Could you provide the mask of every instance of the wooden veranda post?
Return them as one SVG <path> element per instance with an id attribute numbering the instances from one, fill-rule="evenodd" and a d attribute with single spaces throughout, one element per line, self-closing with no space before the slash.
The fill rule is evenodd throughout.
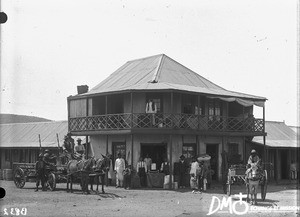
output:
<path id="1" fill-rule="evenodd" d="M 172 189 L 172 185 L 173 181 L 172 177 L 173 171 L 172 154 L 172 133 L 171 133 L 169 138 L 170 148 L 169 147 L 170 153 L 170 175 L 169 184 L 169 188 Z M 171 113 L 173 116 L 173 92 L 171 92 Z M 173 121 L 172 123 L 172 128 L 173 126 Z"/>
<path id="2" fill-rule="evenodd" d="M 57 140 L 58 148 L 60 148 L 59 139 L 58 133 L 56 133 Z"/>
<path id="3" fill-rule="evenodd" d="M 131 116 L 130 127 L 133 128 L 133 94 L 131 91 L 130 95 L 131 103 Z"/>
<path id="4" fill-rule="evenodd" d="M 264 147 L 263 160 L 266 164 L 267 161 L 266 156 L 266 140 L 265 125 L 265 104 L 263 107 L 263 141 Z M 265 165 L 264 163 L 264 168 L 262 169 L 265 169 Z"/>
<path id="5" fill-rule="evenodd" d="M 39 143 L 40 151 L 41 152 L 42 151 L 41 142 L 40 134 L 38 134 Z"/>

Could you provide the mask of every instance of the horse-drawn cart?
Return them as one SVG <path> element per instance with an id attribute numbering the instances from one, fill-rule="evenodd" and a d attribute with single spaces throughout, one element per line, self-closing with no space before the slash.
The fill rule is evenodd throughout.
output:
<path id="1" fill-rule="evenodd" d="M 247 193 L 249 196 L 249 191 L 251 190 L 249 186 L 249 181 L 251 182 L 250 178 L 246 176 L 246 169 L 247 171 L 246 165 L 231 165 L 229 169 L 228 170 L 226 186 L 226 192 L 228 196 L 230 196 L 232 192 L 232 185 L 238 184 L 239 185 L 246 184 L 247 188 Z M 262 200 L 265 200 L 267 191 L 268 177 L 268 175 L 267 170 L 264 169 L 259 172 L 258 172 L 256 180 L 258 181 L 258 183 L 261 187 L 261 196 Z"/>
<path id="2" fill-rule="evenodd" d="M 13 174 L 13 178 L 15 185 L 19 188 L 23 188 L 26 182 L 27 182 L 31 179 L 35 180 L 37 176 L 35 168 L 35 163 L 13 163 L 13 169 L 14 173 Z M 47 165 L 45 169 L 47 179 L 46 180 L 45 185 L 52 191 L 54 191 L 56 187 L 56 183 L 64 182 L 67 180 L 66 165 L 58 166 Z"/>

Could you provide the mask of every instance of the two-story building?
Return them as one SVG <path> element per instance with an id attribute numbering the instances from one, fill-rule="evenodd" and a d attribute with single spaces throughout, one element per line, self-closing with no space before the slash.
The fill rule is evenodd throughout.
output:
<path id="1" fill-rule="evenodd" d="M 244 161 L 250 155 L 246 152 L 245 141 L 257 136 L 266 137 L 264 126 L 265 118 L 265 112 L 264 105 L 267 98 L 227 90 L 213 83 L 167 56 L 163 54 L 127 62 L 99 84 L 87 92 L 68 97 L 68 127 L 73 136 L 89 136 L 91 145 L 96 156 L 101 154 L 112 153 L 114 158 L 119 151 L 135 169 L 140 156 L 144 157 L 148 154 L 159 168 L 165 156 L 171 164 L 178 161 L 182 153 L 188 158 L 206 153 L 211 156 L 211 168 L 217 172 L 213 179 L 217 180 L 221 178 L 222 152 L 226 151 L 229 156 L 240 156 L 240 160 Z M 263 107 L 260 119 L 253 117 L 253 106 Z M 153 113 L 147 113 L 149 99 L 153 101 Z"/>

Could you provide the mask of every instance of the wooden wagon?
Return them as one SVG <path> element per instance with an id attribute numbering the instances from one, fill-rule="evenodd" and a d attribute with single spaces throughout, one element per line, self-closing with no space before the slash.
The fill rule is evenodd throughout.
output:
<path id="1" fill-rule="evenodd" d="M 13 178 L 15 185 L 19 188 L 23 188 L 26 182 L 27 182 L 31 179 L 36 179 L 36 176 L 35 163 L 13 163 L 13 168 L 14 172 L 13 174 Z M 53 191 L 56 189 L 56 183 L 65 182 L 66 182 L 67 178 L 67 173 L 65 164 L 61 166 L 47 166 L 45 170 L 46 170 L 46 177 L 47 175 L 46 183 L 46 187 Z"/>

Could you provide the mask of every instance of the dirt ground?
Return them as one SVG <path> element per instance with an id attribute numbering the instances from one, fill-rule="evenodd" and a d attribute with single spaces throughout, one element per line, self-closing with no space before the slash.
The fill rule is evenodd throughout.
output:
<path id="1" fill-rule="evenodd" d="M 0 186 L 6 189 L 6 194 L 5 198 L 0 200 L 1 210 L 1 216 L 17 216 L 14 211 L 13 215 L 9 214 L 12 208 L 27 209 L 26 216 L 110 216 L 153 216 L 157 217 L 178 216 L 188 217 L 195 216 L 207 216 L 213 197 L 218 197 L 221 201 L 223 196 L 228 197 L 222 193 L 221 186 L 216 186 L 204 193 L 193 193 L 188 189 L 173 190 L 151 189 L 137 189 L 127 190 L 110 186 L 105 188 L 106 194 L 93 192 L 89 195 L 82 194 L 78 185 L 73 186 L 77 190 L 72 193 L 66 193 L 66 183 L 57 184 L 57 190 L 53 192 L 49 191 L 45 192 L 39 191 L 34 193 L 35 183 L 27 183 L 23 189 L 17 189 L 12 181 L 1 181 Z M 279 210 L 285 206 L 297 206 L 297 200 L 299 202 L 299 192 L 295 185 L 269 185 L 266 200 L 262 201 L 259 193 L 258 206 L 249 206 L 250 208 L 245 216 L 298 216 L 297 212 Z M 232 216 L 229 211 L 228 207 L 222 209 L 217 211 L 210 216 Z M 233 189 L 233 194 L 237 194 L 244 191 L 244 187 L 235 186 Z M 245 210 L 244 205 L 238 206 L 235 208 L 241 212 Z M 218 208 L 216 199 L 212 210 Z M 267 210 L 258 210 L 254 208 L 270 208 Z M 231 201 L 236 202 L 237 200 L 234 196 Z M 19 216 L 22 216 L 20 212 Z"/>

